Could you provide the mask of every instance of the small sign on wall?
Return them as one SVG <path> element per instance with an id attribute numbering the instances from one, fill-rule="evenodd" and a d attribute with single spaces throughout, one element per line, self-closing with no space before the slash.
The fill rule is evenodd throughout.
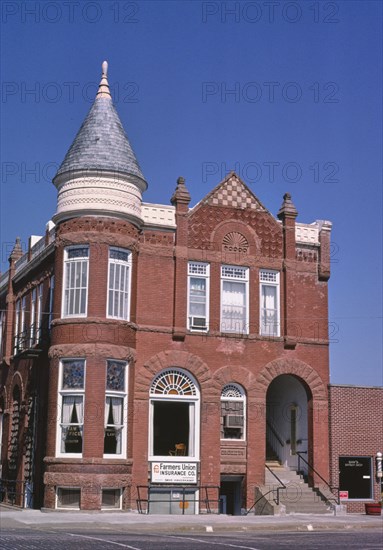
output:
<path id="1" fill-rule="evenodd" d="M 151 479 L 152 483 L 172 483 L 193 484 L 197 483 L 197 463 L 187 462 L 151 462 Z"/>
<path id="2" fill-rule="evenodd" d="M 348 491 L 339 491 L 339 496 L 340 500 L 348 500 L 349 496 L 349 495 Z"/>

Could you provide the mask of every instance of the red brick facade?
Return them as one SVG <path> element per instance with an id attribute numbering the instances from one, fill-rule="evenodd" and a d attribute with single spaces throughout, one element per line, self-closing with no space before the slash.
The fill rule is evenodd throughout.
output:
<path id="1" fill-rule="evenodd" d="M 103 76 L 96 100 L 54 180 L 58 190 L 58 208 L 48 232 L 23 255 L 18 241 L 11 255 L 9 271 L 0 278 L 1 322 L 1 357 L 2 497 L 21 505 L 51 508 L 72 506 L 84 510 L 96 510 L 110 506 L 127 510 L 144 506 L 149 489 L 158 499 L 169 469 L 173 471 L 167 495 L 184 491 L 200 502 L 200 512 L 205 511 L 204 490 L 214 492 L 210 508 L 217 510 L 219 488 L 235 514 L 252 506 L 259 487 L 265 483 L 265 462 L 270 449 L 287 467 L 298 469 L 297 452 L 302 452 L 311 469 L 306 472 L 312 486 L 330 479 L 329 426 L 329 394 L 328 280 L 330 275 L 330 222 L 296 223 L 297 212 L 287 192 L 276 219 L 233 172 L 194 207 L 189 209 L 190 195 L 181 177 L 169 205 L 140 204 L 146 184 L 112 105 L 103 63 Z M 332 475 L 336 453 L 343 452 L 337 416 L 338 396 L 336 387 L 331 393 Z M 84 169 L 82 162 L 98 158 L 98 148 L 104 144 L 106 166 Z M 376 452 L 376 434 L 355 452 Z M 180 502 L 176 511 L 194 510 L 194 503 Z M 190 476 L 185 484 L 178 482 L 177 474 Z M 115 174 L 112 160 L 121 166 Z"/>

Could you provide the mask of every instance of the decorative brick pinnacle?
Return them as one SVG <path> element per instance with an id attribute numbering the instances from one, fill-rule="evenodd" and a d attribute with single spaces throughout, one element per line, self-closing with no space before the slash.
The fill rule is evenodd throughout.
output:
<path id="1" fill-rule="evenodd" d="M 277 215 L 277 217 L 281 220 L 282 220 L 287 217 L 293 218 L 297 218 L 298 212 L 295 207 L 295 206 L 292 201 L 290 193 L 285 193 L 283 197 L 284 200 L 282 205 Z"/>
<path id="2" fill-rule="evenodd" d="M 14 247 L 9 258 L 9 261 L 16 261 L 23 256 L 23 251 L 21 245 L 21 241 L 20 237 L 17 237 L 15 243 Z"/>
<path id="3" fill-rule="evenodd" d="M 189 204 L 191 199 L 190 193 L 189 192 L 185 184 L 185 180 L 182 176 L 177 179 L 177 186 L 173 195 L 171 199 L 171 203 L 174 205 L 178 203 Z"/>

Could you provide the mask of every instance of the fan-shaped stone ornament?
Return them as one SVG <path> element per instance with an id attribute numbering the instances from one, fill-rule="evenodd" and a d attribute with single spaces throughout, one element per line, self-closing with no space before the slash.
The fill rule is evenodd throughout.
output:
<path id="1" fill-rule="evenodd" d="M 247 239 L 239 232 L 231 232 L 226 234 L 222 242 L 222 247 L 225 252 L 247 253 L 249 246 Z"/>

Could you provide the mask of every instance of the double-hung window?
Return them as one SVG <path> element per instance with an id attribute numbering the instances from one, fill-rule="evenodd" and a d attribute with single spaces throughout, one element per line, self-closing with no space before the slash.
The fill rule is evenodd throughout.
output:
<path id="1" fill-rule="evenodd" d="M 31 303 L 30 324 L 30 342 L 32 346 L 36 344 L 36 318 L 35 320 L 36 313 L 36 303 L 37 291 L 36 287 L 32 289 L 31 296 Z"/>
<path id="2" fill-rule="evenodd" d="M 246 334 L 249 332 L 248 327 L 248 314 L 249 292 L 248 288 L 249 280 L 249 267 L 223 265 L 221 268 L 221 331 L 231 333 Z"/>
<path id="3" fill-rule="evenodd" d="M 261 269 L 259 274 L 260 280 L 260 334 L 267 336 L 280 336 L 280 291 L 279 289 L 280 275 L 278 271 Z"/>
<path id="4" fill-rule="evenodd" d="M 112 360 L 107 360 L 106 388 L 105 413 L 104 448 L 104 457 L 126 456 L 126 423 L 127 401 L 127 367 L 126 363 Z"/>
<path id="5" fill-rule="evenodd" d="M 14 336 L 15 340 L 14 345 L 14 350 L 16 354 L 19 350 L 20 329 L 20 300 L 17 300 L 15 306 L 15 325 Z"/>
<path id="6" fill-rule="evenodd" d="M 245 412 L 246 398 L 245 393 L 242 387 L 235 383 L 229 383 L 222 389 L 221 396 L 221 439 L 245 439 Z"/>
<path id="7" fill-rule="evenodd" d="M 37 336 L 39 343 L 42 339 L 42 327 L 43 309 L 42 311 L 43 305 L 43 283 L 38 284 L 37 293 Z"/>
<path id="8" fill-rule="evenodd" d="M 3 338 L 3 332 L 5 328 L 5 312 L 4 310 L 0 310 L 0 357 L 2 357 Z M 0 441 L 0 446 L 1 444 L 1 439 Z M 1 457 L 1 453 L 0 455 Z"/>
<path id="9" fill-rule="evenodd" d="M 60 368 L 59 389 L 59 403 L 61 407 L 61 411 L 59 417 L 58 442 L 58 455 L 72 455 L 77 456 L 81 455 L 83 450 L 83 430 L 84 408 L 85 376 L 85 360 L 81 359 L 66 359 L 61 362 Z"/>
<path id="10" fill-rule="evenodd" d="M 207 331 L 209 327 L 209 264 L 197 262 L 189 262 L 188 267 L 188 330 L 194 330 Z"/>
<path id="11" fill-rule="evenodd" d="M 25 348 L 27 339 L 27 327 L 26 323 L 27 305 L 26 296 L 23 296 L 21 303 L 21 345 L 24 349 Z"/>
<path id="12" fill-rule="evenodd" d="M 88 279 L 89 261 L 89 246 L 77 246 L 75 247 L 70 247 L 65 250 L 64 263 L 64 278 L 63 301 L 63 317 L 71 317 L 86 316 L 87 310 Z"/>
<path id="13" fill-rule="evenodd" d="M 129 320 L 130 314 L 130 295 L 131 273 L 131 251 L 119 248 L 110 248 L 109 253 L 108 297 L 107 316 L 112 318 Z"/>
<path id="14" fill-rule="evenodd" d="M 48 324 L 49 322 L 49 327 L 50 329 L 51 325 L 53 318 L 54 297 L 54 289 L 55 279 L 53 274 L 50 278 L 49 287 L 49 319 Z"/>

